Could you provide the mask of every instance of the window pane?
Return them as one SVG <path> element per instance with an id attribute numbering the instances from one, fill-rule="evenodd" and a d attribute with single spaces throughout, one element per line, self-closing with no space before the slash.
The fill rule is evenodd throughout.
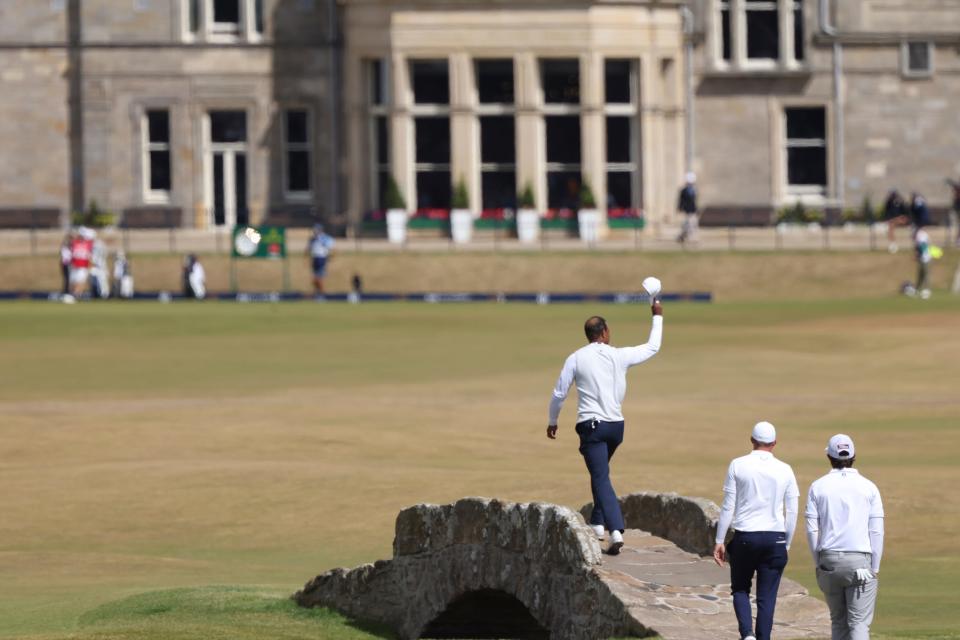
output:
<path id="1" fill-rule="evenodd" d="M 246 113 L 242 111 L 210 111 L 211 141 L 220 143 L 241 142 L 246 142 Z"/>
<path id="2" fill-rule="evenodd" d="M 722 58 L 727 61 L 732 60 L 731 37 L 731 28 L 730 11 L 728 6 L 726 6 L 721 9 L 721 28 L 722 50 Z"/>
<path id="3" fill-rule="evenodd" d="M 375 105 L 383 105 L 386 103 L 385 96 L 385 91 L 384 64 L 382 60 L 373 60 L 369 62 L 369 74 L 370 82 L 369 93 L 370 104 Z"/>
<path id="4" fill-rule="evenodd" d="M 415 119 L 416 141 L 416 163 L 450 164 L 450 121 L 448 117 L 419 117 Z"/>
<path id="5" fill-rule="evenodd" d="M 633 161 L 632 152 L 631 117 L 607 117 L 606 122 L 607 162 L 614 163 L 627 163 Z"/>
<path id="6" fill-rule="evenodd" d="M 216 225 L 220 226 L 225 224 L 226 217 L 225 210 L 225 184 L 224 157 L 223 153 L 215 153 L 213 156 L 213 175 L 214 187 L 213 191 L 214 221 Z"/>
<path id="7" fill-rule="evenodd" d="M 541 60 L 541 78 L 545 103 L 580 104 L 580 84 L 579 61 L 575 59 L 559 59 L 557 60 Z"/>
<path id="8" fill-rule="evenodd" d="M 805 59 L 805 44 L 804 39 L 805 35 L 804 22 L 804 15 L 801 3 L 796 3 L 794 11 L 794 57 L 797 61 L 801 61 Z"/>
<path id="9" fill-rule="evenodd" d="M 310 190 L 310 152 L 303 150 L 288 151 L 287 156 L 287 170 L 288 174 L 287 189 L 292 192 L 301 192 Z"/>
<path id="10" fill-rule="evenodd" d="M 152 143 L 169 143 L 170 139 L 169 126 L 169 112 L 165 110 L 151 110 L 147 112 L 149 141 Z"/>
<path id="11" fill-rule="evenodd" d="M 149 153 L 150 169 L 150 189 L 154 191 L 169 191 L 171 188 L 170 151 L 152 151 Z"/>
<path id="12" fill-rule="evenodd" d="M 389 183 L 391 173 L 387 170 L 381 170 L 376 173 L 376 197 L 375 208 L 378 210 L 386 210 L 386 195 Z"/>
<path id="13" fill-rule="evenodd" d="M 626 104 L 633 102 L 632 81 L 632 60 L 623 60 L 607 59 L 605 63 L 605 99 L 607 103 Z"/>
<path id="14" fill-rule="evenodd" d="M 286 124 L 286 139 L 288 143 L 308 143 L 308 133 L 307 112 L 300 110 L 291 110 L 287 111 Z"/>
<path id="15" fill-rule="evenodd" d="M 798 107 L 785 109 L 787 124 L 787 139 L 824 139 L 826 130 L 825 109 L 821 107 Z"/>
<path id="16" fill-rule="evenodd" d="M 514 104 L 514 74 L 513 61 L 509 59 L 502 60 L 477 60 L 476 65 L 477 85 L 480 103 Z"/>
<path id="17" fill-rule="evenodd" d="M 247 184 L 246 161 L 246 155 L 242 153 L 238 153 L 235 157 L 235 182 L 236 222 L 241 225 L 249 223 L 249 212 L 247 202 Z"/>
<path id="18" fill-rule="evenodd" d="M 255 0 L 254 5 L 254 28 L 256 32 L 262 34 L 264 30 L 264 11 L 263 0 Z"/>
<path id="19" fill-rule="evenodd" d="M 930 66 L 930 54 L 928 44 L 924 42 L 912 42 L 908 44 L 908 62 L 910 71 L 920 71 L 924 72 L 929 70 Z"/>
<path id="20" fill-rule="evenodd" d="M 778 12 L 774 10 L 747 10 L 746 15 L 747 37 L 747 57 L 753 59 L 779 59 L 779 45 Z"/>
<path id="21" fill-rule="evenodd" d="M 635 208 L 633 197 L 633 172 L 607 172 L 607 187 L 608 191 L 607 202 L 608 209 L 630 209 Z"/>
<path id="22" fill-rule="evenodd" d="M 410 62 L 410 70 L 415 101 L 418 104 L 449 104 L 449 77 L 448 64 L 446 60 L 422 60 Z"/>
<path id="23" fill-rule="evenodd" d="M 825 147 L 802 148 L 791 148 L 787 149 L 788 161 L 788 181 L 790 185 L 814 185 L 827 186 L 826 151 Z"/>
<path id="24" fill-rule="evenodd" d="M 389 132 L 388 121 L 386 117 L 377 117 L 375 120 L 375 130 L 376 160 L 378 165 L 388 165 L 390 162 L 389 147 Z"/>
<path id="25" fill-rule="evenodd" d="M 189 28 L 191 33 L 197 33 L 199 29 L 199 22 L 200 0 L 190 0 L 189 9 Z"/>
<path id="26" fill-rule="evenodd" d="M 515 163 L 516 155 L 515 148 L 515 122 L 513 116 L 492 116 L 480 118 L 481 140 L 481 161 L 485 163 L 511 164 Z"/>
<path id="27" fill-rule="evenodd" d="M 452 188 L 450 171 L 422 171 L 417 173 L 417 209 L 450 209 Z"/>
<path id="28" fill-rule="evenodd" d="M 214 22 L 229 23 L 239 23 L 240 19 L 240 11 L 239 4 L 240 0 L 213 0 L 213 14 Z"/>
<path id="29" fill-rule="evenodd" d="M 482 208 L 489 209 L 516 208 L 516 173 L 512 170 L 508 171 L 491 171 L 482 173 Z"/>
<path id="30" fill-rule="evenodd" d="M 545 120 L 546 128 L 547 163 L 579 164 L 581 160 L 581 141 L 580 116 L 546 116 Z"/>
<path id="31" fill-rule="evenodd" d="M 579 199 L 581 180 L 580 171 L 562 171 L 560 172 L 548 172 L 547 176 L 548 190 L 548 209 L 577 209 L 579 205 Z"/>

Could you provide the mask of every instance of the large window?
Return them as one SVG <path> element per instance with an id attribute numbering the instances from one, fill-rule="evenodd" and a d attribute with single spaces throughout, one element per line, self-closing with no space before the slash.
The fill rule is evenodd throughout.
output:
<path id="1" fill-rule="evenodd" d="M 285 160 L 285 187 L 287 198 L 309 198 L 312 194 L 312 154 L 310 113 L 304 109 L 292 109 L 285 112 L 284 132 Z"/>
<path id="2" fill-rule="evenodd" d="M 722 69 L 751 70 L 768 70 L 780 68 L 797 68 L 805 59 L 805 36 L 803 2 L 799 0 L 741 0 L 737 3 L 730 0 L 713 0 L 714 11 L 713 53 L 716 66 Z"/>
<path id="3" fill-rule="evenodd" d="M 168 201 L 172 187 L 170 121 L 169 111 L 165 109 L 152 109 L 145 112 L 143 123 L 144 151 L 144 173 L 145 201 Z"/>
<path id="4" fill-rule="evenodd" d="M 442 209 L 449 210 L 452 202 L 449 66 L 445 60 L 414 60 L 410 62 L 410 76 L 414 100 L 415 154 L 417 201 L 417 209 L 423 211 Z"/>
<path id="5" fill-rule="evenodd" d="M 376 211 L 387 210 L 386 195 L 391 175 L 389 123 L 390 84 L 387 64 L 384 59 L 369 60 L 366 65 L 367 83 L 368 127 L 367 131 L 370 185 L 367 208 Z"/>
<path id="6" fill-rule="evenodd" d="M 913 42 L 905 42 L 902 46 L 902 63 L 903 75 L 910 77 L 926 77 L 932 75 L 933 71 L 933 47 L 931 42 Z"/>
<path id="7" fill-rule="evenodd" d="M 543 106 L 546 149 L 547 207 L 553 211 L 576 210 L 579 206 L 582 177 L 580 79 L 579 59 L 544 59 L 540 61 L 540 77 L 543 96 Z"/>
<path id="8" fill-rule="evenodd" d="M 184 38 L 188 41 L 235 42 L 257 40 L 263 35 L 265 27 L 265 17 L 264 0 L 180 0 Z"/>
<path id="9" fill-rule="evenodd" d="M 606 59 L 605 64 L 606 99 L 605 112 L 607 201 L 608 214 L 614 217 L 636 212 L 639 208 L 639 173 L 638 80 L 637 61 L 628 59 Z"/>
<path id="10" fill-rule="evenodd" d="M 496 214 L 516 207 L 516 149 L 514 89 L 514 68 L 512 59 L 487 59 L 475 61 L 475 68 L 479 115 L 481 170 L 481 206 L 484 211 Z"/>
<path id="11" fill-rule="evenodd" d="M 785 114 L 787 177 L 787 193 L 794 195 L 825 195 L 828 182 L 826 128 L 826 111 L 824 107 L 786 107 Z"/>

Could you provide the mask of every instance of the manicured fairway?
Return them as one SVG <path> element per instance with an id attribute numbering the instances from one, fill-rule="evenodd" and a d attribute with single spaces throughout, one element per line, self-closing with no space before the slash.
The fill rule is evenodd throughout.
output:
<path id="1" fill-rule="evenodd" d="M 448 502 L 469 494 L 579 506 L 591 498 L 572 430 L 573 397 L 562 415 L 559 442 L 545 439 L 546 401 L 564 356 L 582 343 L 581 322 L 593 312 L 607 316 L 616 344 L 643 342 L 649 327 L 649 309 L 635 306 L 382 305 L 84 304 L 73 306 L 15 303 L 0 308 L 0 636 L 45 638 L 377 638 L 325 612 L 300 613 L 281 599 L 322 570 L 389 557 L 396 511 L 415 502 Z M 718 498 L 727 462 L 747 449 L 749 427 L 760 418 L 773 421 L 780 431 L 779 455 L 795 466 L 802 493 L 827 468 L 822 451 L 828 436 L 843 430 L 856 439 L 860 469 L 884 492 L 888 532 L 876 637 L 960 638 L 960 556 L 954 539 L 960 525 L 960 302 L 942 295 L 930 301 L 879 299 L 666 306 L 664 350 L 629 376 L 626 441 L 614 460 L 614 485 L 622 492 L 649 489 Z M 788 575 L 815 589 L 803 538 L 794 546 Z"/>

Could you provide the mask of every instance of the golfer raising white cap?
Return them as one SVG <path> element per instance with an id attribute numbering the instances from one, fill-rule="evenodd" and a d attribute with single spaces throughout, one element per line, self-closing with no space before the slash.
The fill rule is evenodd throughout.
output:
<path id="1" fill-rule="evenodd" d="M 741 639 L 770 640 L 778 589 L 796 526 L 799 491 L 792 467 L 774 457 L 772 452 L 777 442 L 776 428 L 770 422 L 758 422 L 751 433 L 752 453 L 731 461 L 723 488 L 724 498 L 715 541 L 714 557 L 718 565 L 729 559 L 731 575 L 731 591 Z M 755 632 L 751 613 L 750 592 L 754 573 L 757 579 L 756 596 L 757 611 Z M 732 523 L 735 533 L 728 546 L 723 542 Z"/>
<path id="2" fill-rule="evenodd" d="M 812 484 L 809 491 L 806 510 L 807 538 L 816 568 L 817 582 L 824 594 L 831 614 L 833 640 L 867 640 L 874 613 L 878 587 L 878 576 L 884 541 L 884 513 L 880 494 L 875 484 L 862 476 L 853 468 L 856 451 L 852 439 L 844 434 L 837 434 L 829 440 L 826 451 L 832 470 Z"/>

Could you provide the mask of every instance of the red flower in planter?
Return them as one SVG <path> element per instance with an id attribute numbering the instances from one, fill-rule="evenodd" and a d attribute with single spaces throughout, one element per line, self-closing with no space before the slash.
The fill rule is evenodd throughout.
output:
<path id="1" fill-rule="evenodd" d="M 507 218 L 507 210 L 502 208 L 497 208 L 493 209 L 484 209 L 481 213 L 481 219 L 488 220 L 493 220 L 502 221 Z"/>
<path id="2" fill-rule="evenodd" d="M 448 220 L 451 212 L 447 209 L 435 208 L 417 209 L 414 217 L 432 220 Z"/>
<path id="3" fill-rule="evenodd" d="M 608 210 L 608 219 L 639 219 L 643 218 L 643 211 L 639 209 L 625 208 L 612 208 Z"/>
<path id="4" fill-rule="evenodd" d="M 364 216 L 364 221 L 369 222 L 380 222 L 385 221 L 386 217 L 386 212 L 383 210 L 373 210 L 367 212 Z"/>

